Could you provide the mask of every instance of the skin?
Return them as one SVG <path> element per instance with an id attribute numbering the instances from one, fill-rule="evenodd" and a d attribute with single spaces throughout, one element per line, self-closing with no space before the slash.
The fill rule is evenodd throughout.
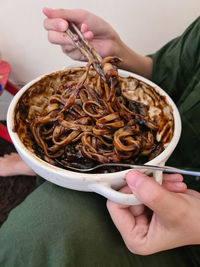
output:
<path id="1" fill-rule="evenodd" d="M 173 248 L 185 245 L 194 244 L 200 244 L 200 194 L 192 190 L 188 190 L 186 186 L 183 182 L 183 177 L 177 174 L 163 175 L 163 182 L 162 186 L 144 174 L 136 171 L 131 171 L 126 175 L 127 186 L 119 190 L 125 193 L 133 192 L 136 196 L 143 204 L 135 206 L 127 206 L 118 204 L 108 200 L 107 205 L 108 210 L 113 221 L 120 233 L 126 245 L 130 251 L 137 254 L 146 255 Z M 50 42 L 61 46 L 64 53 L 75 60 L 85 60 L 84 58 L 74 46 L 67 36 L 65 32 L 68 26 L 68 21 L 72 21 L 80 28 L 86 39 L 88 39 L 97 51 L 104 57 L 114 55 L 120 57 L 123 61 L 121 68 L 129 71 L 134 72 L 147 78 L 151 78 L 152 70 L 152 59 L 139 55 L 126 46 L 111 26 L 100 18 L 84 10 L 62 10 L 64 9 L 55 10 L 44 8 L 43 12 L 46 17 L 44 21 L 44 27 L 48 33 L 48 38 Z M 18 172 L 22 170 L 18 169 Z"/>
<path id="2" fill-rule="evenodd" d="M 200 195 L 198 192 L 184 188 L 184 184 L 175 182 L 173 183 L 168 183 L 172 180 L 181 179 L 181 175 L 168 175 L 164 180 L 164 186 L 161 186 L 152 179 L 145 175 L 135 171 L 130 171 L 127 176 L 126 179 L 128 186 L 120 190 L 124 192 L 133 192 L 144 205 L 132 206 L 124 206 L 108 200 L 107 203 L 107 207 L 110 213 L 112 220 L 119 231 L 126 245 L 131 252 L 142 255 L 146 255 L 190 244 L 200 244 L 200 229 L 199 225 L 200 219 Z"/>
<path id="3" fill-rule="evenodd" d="M 79 51 L 75 48 L 72 42 L 65 32 L 68 27 L 68 21 L 73 21 L 80 29 L 84 35 L 84 37 L 90 41 L 92 45 L 99 53 L 102 57 L 111 56 L 117 56 L 123 60 L 122 64 L 120 66 L 121 69 L 124 69 L 129 71 L 134 72 L 147 78 L 150 78 L 152 73 L 152 59 L 148 57 L 142 56 L 138 54 L 133 51 L 121 40 L 119 36 L 113 28 L 106 22 L 100 18 L 95 15 L 84 10 L 62 10 L 64 9 L 55 10 L 44 8 L 43 11 L 46 17 L 44 21 L 44 27 L 48 33 L 48 39 L 51 43 L 60 45 L 64 53 L 65 53 L 70 57 L 75 60 L 85 60 L 84 56 L 81 55 Z"/>
<path id="4" fill-rule="evenodd" d="M 0 157 L 0 169 L 1 171 L 0 176 L 4 176 L 4 177 L 8 176 L 25 175 L 34 176 L 35 174 L 33 170 L 26 165 L 26 164 L 17 153 L 10 153 L 12 154 L 7 154 L 2 157 Z"/>

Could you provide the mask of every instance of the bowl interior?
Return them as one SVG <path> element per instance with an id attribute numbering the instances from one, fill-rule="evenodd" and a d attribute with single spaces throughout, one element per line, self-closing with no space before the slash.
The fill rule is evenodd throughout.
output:
<path id="1" fill-rule="evenodd" d="M 46 168 L 51 171 L 54 170 L 64 172 L 71 175 L 79 177 L 79 174 L 51 165 L 51 162 L 45 162 L 43 159 L 39 158 L 36 152 L 33 138 L 30 135 L 30 130 L 27 126 L 27 121 L 30 122 L 34 120 L 43 110 L 47 104 L 49 97 L 55 94 L 55 90 L 62 90 L 62 86 L 67 82 L 76 81 L 77 83 L 84 70 L 81 66 L 76 68 L 69 68 L 65 70 L 61 70 L 39 77 L 31 82 L 21 89 L 17 95 L 13 99 L 10 105 L 8 113 L 8 127 L 12 140 L 18 151 L 29 166 L 31 167 L 37 172 L 38 168 Z M 124 71 L 119 71 L 120 76 L 121 90 L 123 94 L 126 98 L 149 106 L 149 115 L 152 120 L 157 120 L 159 127 L 156 136 L 157 141 L 162 141 L 164 148 L 164 150 L 155 157 L 145 162 L 148 164 L 163 165 L 175 148 L 180 137 L 181 129 L 181 123 L 179 113 L 174 103 L 168 95 L 158 86 L 146 79 L 137 75 Z M 101 174 L 101 176 L 109 176 L 109 174 Z M 94 176 L 94 174 L 90 174 L 89 176 Z"/>

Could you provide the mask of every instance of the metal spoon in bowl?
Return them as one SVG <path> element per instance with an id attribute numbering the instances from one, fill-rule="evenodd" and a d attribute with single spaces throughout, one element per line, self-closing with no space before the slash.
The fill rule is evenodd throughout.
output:
<path id="1" fill-rule="evenodd" d="M 185 175 L 198 176 L 200 176 L 200 171 L 196 171 L 181 169 L 176 168 L 167 166 L 163 166 L 145 165 L 136 165 L 120 163 L 108 163 L 100 164 L 90 168 L 79 168 L 66 165 L 59 161 L 59 165 L 61 165 L 66 169 L 85 173 L 93 171 L 99 169 L 103 167 L 122 167 L 128 169 L 136 169 L 151 170 L 155 170 L 162 171 L 166 173 L 177 173 Z"/>

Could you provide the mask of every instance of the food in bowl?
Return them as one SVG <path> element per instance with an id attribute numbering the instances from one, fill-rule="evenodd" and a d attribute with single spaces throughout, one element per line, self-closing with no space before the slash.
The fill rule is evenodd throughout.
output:
<path id="1" fill-rule="evenodd" d="M 70 68 L 60 71 L 55 72 L 45 76 L 35 83 L 30 86 L 21 97 L 16 106 L 15 111 L 15 124 L 14 128 L 23 144 L 40 158 L 54 165 L 61 166 L 69 166 L 81 168 L 86 168 L 94 166 L 100 163 L 114 162 L 129 163 L 135 164 L 140 163 L 145 163 L 151 160 L 161 153 L 168 145 L 173 137 L 174 129 L 174 124 L 173 111 L 165 96 L 161 95 L 154 87 L 136 78 L 130 76 L 126 77 L 120 76 L 115 68 L 109 62 L 112 58 L 104 61 L 104 72 L 106 77 L 106 81 L 98 74 L 89 62 L 86 67 Z M 120 169 L 109 169 L 103 171 L 117 171 Z"/>

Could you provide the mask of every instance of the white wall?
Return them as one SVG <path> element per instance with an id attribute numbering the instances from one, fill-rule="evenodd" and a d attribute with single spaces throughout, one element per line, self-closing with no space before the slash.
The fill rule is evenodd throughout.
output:
<path id="1" fill-rule="evenodd" d="M 72 63 L 70 59 L 63 54 L 58 46 L 50 44 L 47 40 L 47 36 L 46 32 L 43 28 L 43 22 L 44 16 L 41 9 L 45 6 L 53 8 L 81 8 L 86 9 L 102 17 L 110 23 L 118 32 L 121 37 L 131 48 L 140 53 L 145 54 L 153 52 L 162 46 L 165 42 L 182 33 L 185 28 L 200 14 L 200 4 L 199 0 L 125 0 L 73 0 L 69 1 L 65 0 L 45 0 L 47 1 L 37 0 L 33 1 L 27 0 L 0 0 L 0 51 L 2 58 L 10 63 L 12 70 L 10 78 L 14 83 L 25 83 L 44 73 L 59 69 Z"/>

